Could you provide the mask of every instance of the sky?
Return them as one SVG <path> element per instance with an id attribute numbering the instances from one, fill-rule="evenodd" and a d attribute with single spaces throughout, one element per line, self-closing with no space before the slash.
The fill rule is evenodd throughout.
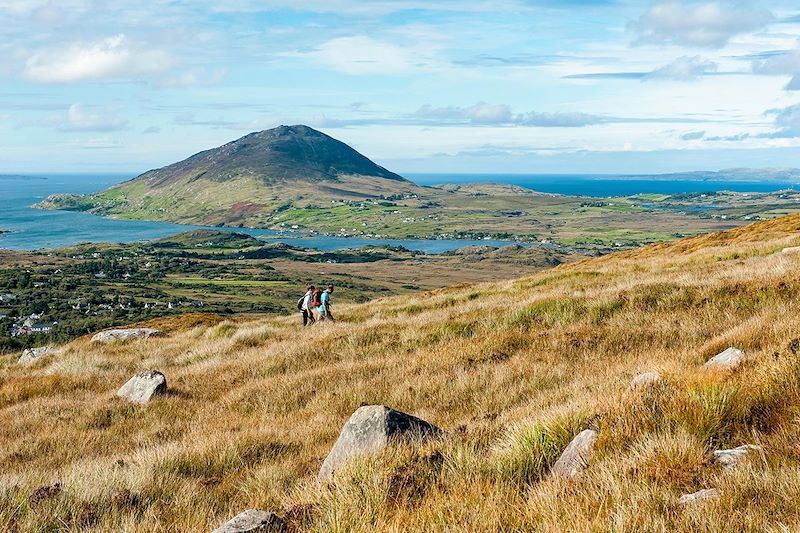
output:
<path id="1" fill-rule="evenodd" d="M 151 0 L 0 0 L 0 172 L 139 173 L 171 163 L 252 132 L 286 124 L 307 124 L 345 142 L 382 165 L 401 173 L 653 173 L 745 167 L 800 167 L 800 4 L 794 1 L 455 0 L 229 0 L 225 1 Z"/>

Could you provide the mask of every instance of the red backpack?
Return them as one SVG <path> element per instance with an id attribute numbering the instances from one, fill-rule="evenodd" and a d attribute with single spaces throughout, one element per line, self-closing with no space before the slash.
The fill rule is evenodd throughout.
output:
<path id="1" fill-rule="evenodd" d="M 319 307 L 322 305 L 321 300 L 322 290 L 320 289 L 316 289 L 313 294 L 313 306 L 315 307 Z"/>

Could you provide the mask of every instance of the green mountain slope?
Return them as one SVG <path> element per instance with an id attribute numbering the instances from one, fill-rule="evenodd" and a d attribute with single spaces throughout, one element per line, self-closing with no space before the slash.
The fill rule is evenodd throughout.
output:
<path id="1" fill-rule="evenodd" d="M 417 193 L 422 189 L 398 175 L 376 164 L 347 145 L 307 126 L 297 125 L 279 127 L 250 134 L 219 147 L 201 152 L 174 164 L 147 172 L 129 181 L 93 195 L 52 195 L 39 207 L 88 211 L 93 213 L 131 218 L 164 220 L 182 223 L 267 226 L 271 217 L 289 206 L 325 203 L 335 200 L 375 198 Z"/>

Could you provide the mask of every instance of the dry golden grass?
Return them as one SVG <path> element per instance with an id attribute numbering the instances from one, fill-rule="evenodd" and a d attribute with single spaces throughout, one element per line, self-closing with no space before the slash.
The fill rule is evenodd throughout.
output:
<path id="1" fill-rule="evenodd" d="M 342 321 L 301 330 L 297 318 L 221 322 L 205 317 L 166 325 L 170 336 L 112 346 L 92 346 L 86 339 L 71 343 L 64 353 L 24 368 L 8 356 L 0 362 L 0 529 L 11 531 L 207 531 L 248 507 L 274 510 L 299 531 L 786 531 L 800 529 L 800 254 L 781 254 L 782 248 L 800 245 L 800 215 L 727 232 L 571 264 L 515 281 L 451 288 L 338 309 Z M 346 418 L 360 405 L 378 403 L 415 414 L 447 430 L 447 437 L 420 445 L 400 445 L 356 464 L 332 486 L 317 486 L 314 477 Z M 570 482 L 549 477 L 547 471 L 574 434 L 588 427 L 600 430 L 597 457 L 585 472 Z M 145 406 L 129 406 L 113 396 L 117 388 L 141 369 L 159 369 L 167 376 L 170 394 Z M 765 451 L 741 468 L 727 473 L 707 461 L 710 450 L 760 442 Z M 705 372 L 701 363 L 730 345 L 746 350 L 748 361 L 733 373 Z M 722 489 L 722 498 L 690 510 L 675 502 L 681 494 L 709 487 Z M 629 392 L 632 375 L 657 369 L 665 379 L 655 387 Z M 31 502 L 34 489 L 60 482 L 62 491 Z"/>

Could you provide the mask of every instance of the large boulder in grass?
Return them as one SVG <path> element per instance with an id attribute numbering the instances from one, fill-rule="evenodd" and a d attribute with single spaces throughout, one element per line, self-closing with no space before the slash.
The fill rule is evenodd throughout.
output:
<path id="1" fill-rule="evenodd" d="M 734 347 L 730 347 L 708 360 L 703 366 L 703 368 L 713 370 L 732 370 L 739 366 L 745 357 L 745 353 L 739 349 Z"/>
<path id="2" fill-rule="evenodd" d="M 729 449 L 717 450 L 713 452 L 711 458 L 713 463 L 721 465 L 726 470 L 731 470 L 746 460 L 748 456 L 751 452 L 762 452 L 762 447 L 758 445 L 747 444 L 735 448 Z"/>
<path id="3" fill-rule="evenodd" d="M 286 523 L 274 513 L 255 509 L 251 509 L 241 513 L 213 531 L 212 533 L 237 533 L 260 532 L 271 532 L 269 533 L 283 532 L 287 530 Z"/>
<path id="4" fill-rule="evenodd" d="M 572 478 L 587 468 L 594 455 L 594 446 L 598 436 L 597 432 L 591 429 L 587 429 L 578 434 L 569 444 L 552 468 L 552 474 L 557 477 L 564 478 Z"/>
<path id="5" fill-rule="evenodd" d="M 163 335 L 160 330 L 153 328 L 129 328 L 127 329 L 114 329 L 99 332 L 92 337 L 92 342 L 103 343 L 105 344 L 120 341 L 126 341 L 136 339 L 143 339 L 151 337 Z"/>
<path id="6" fill-rule="evenodd" d="M 631 390 L 641 389 L 653 386 L 661 381 L 661 375 L 657 372 L 645 372 L 634 377 L 631 382 L 629 388 Z"/>
<path id="7" fill-rule="evenodd" d="M 694 493 L 685 494 L 678 499 L 678 504 L 685 506 L 691 506 L 703 503 L 708 501 L 720 499 L 721 493 L 717 488 L 710 488 L 698 491 Z"/>
<path id="8" fill-rule="evenodd" d="M 51 346 L 46 346 L 42 347 L 25 349 L 18 361 L 20 364 L 29 365 L 47 356 L 57 354 L 60 350 Z"/>
<path id="9" fill-rule="evenodd" d="M 149 402 L 154 396 L 166 394 L 167 390 L 166 378 L 161 372 L 155 371 L 145 371 L 137 374 L 122 386 L 117 392 L 117 396 L 126 400 L 132 403 L 145 404 Z"/>
<path id="10" fill-rule="evenodd" d="M 324 481 L 332 477 L 335 471 L 357 458 L 376 453 L 386 448 L 391 441 L 401 439 L 421 439 L 440 435 L 443 431 L 424 420 L 382 405 L 361 406 L 354 412 L 343 427 L 340 434 L 331 451 L 324 461 L 317 480 Z"/>

